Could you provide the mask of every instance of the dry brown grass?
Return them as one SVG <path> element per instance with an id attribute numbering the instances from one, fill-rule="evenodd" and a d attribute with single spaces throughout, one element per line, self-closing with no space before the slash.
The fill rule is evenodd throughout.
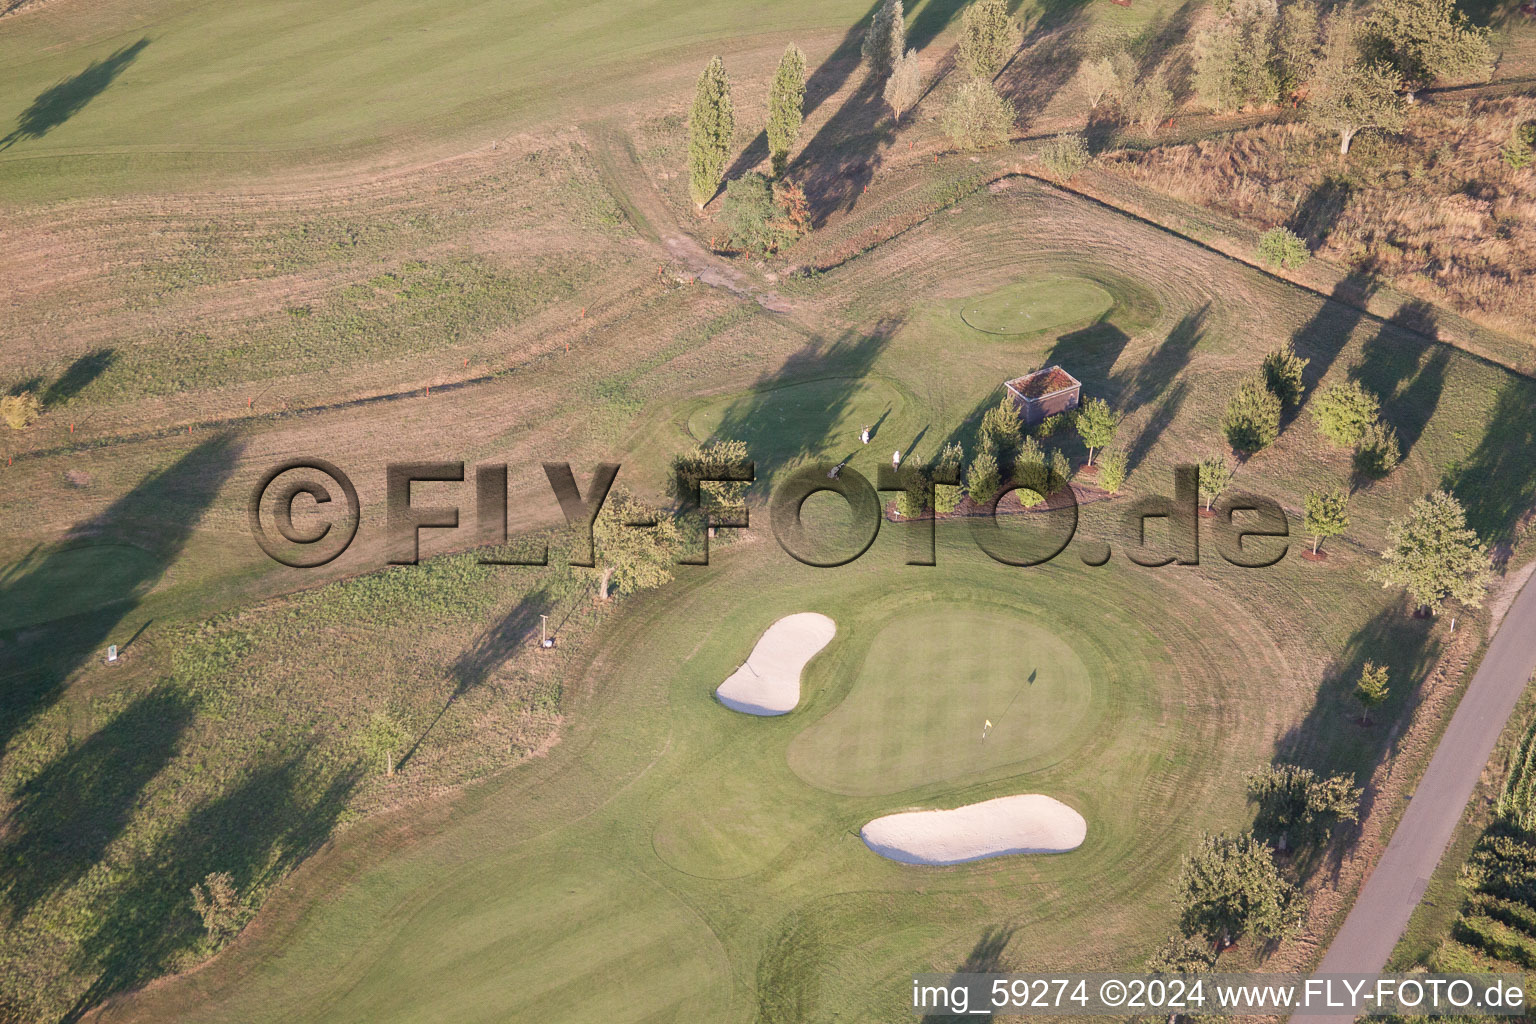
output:
<path id="1" fill-rule="evenodd" d="M 1402 136 L 1363 136 L 1347 159 L 1340 159 L 1334 139 L 1304 124 L 1272 125 L 1245 130 L 1228 137 L 1140 152 L 1118 152 L 1105 158 L 1115 171 L 1183 201 L 1215 207 L 1264 228 L 1284 224 L 1304 235 L 1321 255 L 1385 279 L 1403 290 L 1450 307 L 1484 323 L 1531 339 L 1536 331 L 1536 170 L 1512 171 L 1498 155 L 1514 124 L 1536 119 L 1536 97 L 1509 97 L 1466 102 L 1447 99 L 1423 104 Z"/>

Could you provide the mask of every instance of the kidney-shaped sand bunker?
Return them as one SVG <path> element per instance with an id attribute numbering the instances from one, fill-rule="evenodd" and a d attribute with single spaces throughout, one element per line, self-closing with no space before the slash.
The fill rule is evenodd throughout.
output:
<path id="1" fill-rule="evenodd" d="M 792 710 L 799 703 L 801 674 L 805 665 L 831 641 L 836 631 L 836 623 L 826 615 L 807 612 L 789 615 L 776 621 L 764 632 L 745 663 L 716 689 L 717 698 L 727 707 L 744 713 L 762 716 L 782 715 Z"/>
<path id="2" fill-rule="evenodd" d="M 886 858 L 910 864 L 948 865 L 1012 854 L 1067 852 L 1081 845 L 1087 833 L 1086 821 L 1074 808 L 1042 794 L 1022 794 L 993 799 L 948 810 L 908 811 L 871 820 L 860 832 L 868 848 Z"/>

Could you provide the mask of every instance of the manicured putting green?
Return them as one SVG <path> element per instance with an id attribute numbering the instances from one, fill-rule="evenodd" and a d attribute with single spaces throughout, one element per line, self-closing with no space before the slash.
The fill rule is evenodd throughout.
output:
<path id="1" fill-rule="evenodd" d="M 830 792 L 852 795 L 885 794 L 1007 767 L 1016 771 L 1037 770 L 1073 753 L 1094 731 L 1091 674 L 1074 647 L 1046 627 L 1010 610 L 963 603 L 951 606 L 914 608 L 895 614 L 874 638 L 858 666 L 855 681 L 838 706 L 791 741 L 788 752 L 789 765 L 804 781 Z M 985 721 L 994 723 L 982 740 Z"/>
<path id="2" fill-rule="evenodd" d="M 1027 335 L 1095 319 L 1114 306 L 1114 298 L 1102 285 L 1082 277 L 1050 275 L 1026 279 L 985 295 L 965 300 L 961 308 L 961 317 L 969 326 L 989 334 L 1000 335 Z"/>
<path id="3" fill-rule="evenodd" d="M 151 553 L 128 544 L 104 543 L 56 548 L 0 569 L 0 587 L 14 596 L 0 611 L 0 629 L 17 628 L 85 612 L 138 596 L 146 583 L 160 576 L 160 567 Z"/>

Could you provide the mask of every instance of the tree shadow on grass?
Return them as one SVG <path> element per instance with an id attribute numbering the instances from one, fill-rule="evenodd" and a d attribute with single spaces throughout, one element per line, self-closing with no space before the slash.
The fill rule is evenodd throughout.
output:
<path id="1" fill-rule="evenodd" d="M 1082 383 L 1085 392 L 1102 393 L 1110 386 L 1113 367 L 1131 339 L 1121 328 L 1105 319 L 1089 326 L 1059 336 L 1043 359 L 1046 365 L 1057 364 L 1066 368 Z"/>
<path id="2" fill-rule="evenodd" d="M 1285 227 L 1304 239 L 1314 251 L 1326 243 L 1352 194 L 1353 186 L 1342 178 L 1330 176 L 1313 187 L 1307 196 L 1302 199 L 1286 222 Z"/>
<path id="3" fill-rule="evenodd" d="M 207 941 L 193 908 L 190 889 L 212 872 L 228 872 L 242 900 L 257 903 L 269 888 L 320 847 L 333 831 L 359 776 L 354 768 L 326 771 L 305 764 L 304 755 L 296 753 L 256 768 L 217 796 L 207 800 L 125 871 L 126 878 L 103 893 L 95 916 L 96 926 L 80 945 L 75 969 L 93 980 L 66 1019 L 75 1021 L 93 1006 L 114 993 L 143 984 L 169 970 L 186 966 L 184 959 Z"/>
<path id="4" fill-rule="evenodd" d="M 847 413 L 853 396 L 903 321 L 900 317 L 882 318 L 870 332 L 846 331 L 834 339 L 814 338 L 754 385 L 753 389 L 730 404 L 708 440 L 736 440 L 744 442 L 757 466 L 758 482 L 765 482 L 796 462 L 810 456 L 831 443 L 831 430 Z M 783 422 L 776 410 L 785 397 L 780 390 L 789 386 L 814 382 L 825 383 L 827 390 L 813 407 L 801 410 L 794 422 Z"/>
<path id="5" fill-rule="evenodd" d="M 77 359 L 44 391 L 41 400 L 44 407 L 52 407 L 68 401 L 76 396 L 110 367 L 117 359 L 116 351 L 111 348 L 100 348 Z"/>
<path id="6" fill-rule="evenodd" d="M 121 48 L 106 58 L 93 62 L 82 71 L 50 87 L 38 95 L 27 109 L 18 116 L 16 127 L 0 141 L 0 151 L 22 141 L 40 138 L 67 121 L 109 87 L 113 82 L 139 55 L 151 41 L 145 36 L 136 42 Z"/>
<path id="7" fill-rule="evenodd" d="M 1156 349 L 1136 367 L 1111 377 L 1106 382 L 1108 387 L 1118 393 L 1118 406 L 1122 415 L 1130 415 L 1166 393 L 1173 387 L 1175 379 L 1188 364 L 1196 347 L 1205 334 L 1205 323 L 1210 307 L 1208 303 L 1182 317 Z"/>
<path id="8" fill-rule="evenodd" d="M 966 958 L 956 969 L 955 973 L 968 974 L 1002 973 L 1006 971 L 1004 954 L 1016 930 L 1013 926 L 989 926 L 984 931 Z M 920 1019 L 926 1024 L 958 1024 L 962 1021 L 992 1021 L 992 1013 L 969 1012 L 963 1014 L 949 1013 L 927 1014 Z"/>
<path id="9" fill-rule="evenodd" d="M 1499 393 L 1482 439 L 1464 461 L 1448 470 L 1442 485 L 1450 489 L 1467 509 L 1468 524 L 1505 556 L 1521 521 L 1536 504 L 1536 473 L 1530 454 L 1536 451 L 1536 385 L 1525 378 L 1512 377 Z"/>
<path id="10" fill-rule="evenodd" d="M 178 741 L 193 718 L 192 702 L 182 694 L 161 690 L 141 696 L 75 748 L 55 759 L 15 791 L 16 805 L 7 818 L 7 838 L 0 850 L 0 885 L 4 886 L 13 922 L 47 895 L 76 883 L 100 860 L 108 847 L 126 825 L 145 786 L 173 758 Z"/>
<path id="11" fill-rule="evenodd" d="M 77 547 L 91 543 L 127 542 L 152 556 L 106 578 L 98 592 L 87 597 L 94 610 L 46 622 L 0 628 L 0 676 L 6 688 L 6 699 L 0 707 L 0 752 L 29 721 L 57 699 L 66 679 L 104 646 L 141 597 L 175 563 L 200 520 L 230 476 L 241 447 L 230 434 L 221 434 L 198 445 L 168 468 L 146 478 L 101 513 L 76 525 L 64 542 L 36 556 L 0 580 L 0 611 L 51 605 L 60 577 L 76 566 Z"/>
<path id="12" fill-rule="evenodd" d="M 1450 354 L 1449 347 L 1423 338 L 1436 336 L 1435 317 L 1432 307 L 1415 300 L 1407 304 L 1363 346 L 1360 363 L 1350 374 L 1381 399 L 1383 418 L 1397 431 L 1404 459 L 1410 454 L 1436 410 L 1443 390 Z"/>
<path id="13" fill-rule="evenodd" d="M 1083 56 L 1077 27 L 1088 19 L 1089 0 L 1051 0 L 1033 24 L 1027 27 L 1021 46 L 1000 71 L 994 82 L 1000 93 L 1013 101 L 1020 112 L 1019 131 L 1027 130 L 1031 113 L 1041 113 L 1050 102 L 1073 78 Z"/>
<path id="14" fill-rule="evenodd" d="M 1369 782 L 1378 765 L 1392 754 L 1401 732 L 1417 707 L 1419 690 L 1440 655 L 1440 645 L 1433 632 L 1433 620 L 1413 618 L 1402 601 L 1389 601 L 1352 634 L 1339 658 L 1326 670 L 1314 703 L 1301 722 L 1281 737 L 1274 762 L 1304 766 L 1324 776 L 1344 772 L 1365 788 L 1359 816 L 1364 821 L 1377 794 Z M 1361 725 L 1361 710 L 1351 696 L 1367 660 L 1388 669 L 1390 694 L 1385 704 L 1371 712 L 1371 725 Z M 1303 879 L 1319 869 L 1336 872 L 1358 829 L 1345 828 L 1327 848 L 1297 859 L 1296 866 Z"/>

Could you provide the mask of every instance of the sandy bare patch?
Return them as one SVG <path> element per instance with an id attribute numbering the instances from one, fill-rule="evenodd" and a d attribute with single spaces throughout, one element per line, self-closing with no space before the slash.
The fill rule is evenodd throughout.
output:
<path id="1" fill-rule="evenodd" d="M 835 621 L 820 613 L 796 613 L 777 620 L 762 635 L 746 662 L 718 687 L 716 693 L 722 704 L 734 710 L 753 715 L 772 716 L 786 714 L 799 703 L 801 673 L 806 663 L 829 643 L 836 631 Z"/>
<path id="2" fill-rule="evenodd" d="M 1024 794 L 993 799 L 948 810 L 911 811 L 888 815 L 869 822 L 860 832 L 868 848 L 886 858 L 910 864 L 948 865 L 1012 854 L 1067 852 L 1080 846 L 1086 836 L 1087 822 L 1076 810 L 1046 795 Z"/>

